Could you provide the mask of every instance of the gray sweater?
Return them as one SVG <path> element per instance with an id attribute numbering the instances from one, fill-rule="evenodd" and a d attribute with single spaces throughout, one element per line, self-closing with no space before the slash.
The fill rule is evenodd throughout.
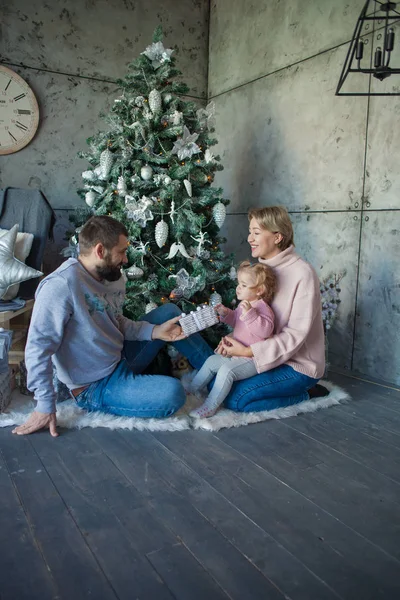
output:
<path id="1" fill-rule="evenodd" d="M 56 368 L 58 378 L 71 389 L 91 383 L 110 375 L 120 361 L 124 340 L 150 340 L 154 326 L 146 322 L 133 322 L 122 315 L 122 309 L 125 297 L 125 283 L 122 277 L 117 282 L 100 282 L 90 275 L 77 259 L 70 258 L 41 282 L 38 288 L 26 345 L 25 357 L 28 374 L 28 388 L 35 393 L 37 404 L 36 410 L 46 413 L 55 412 L 55 393 L 52 381 L 52 361 Z"/>

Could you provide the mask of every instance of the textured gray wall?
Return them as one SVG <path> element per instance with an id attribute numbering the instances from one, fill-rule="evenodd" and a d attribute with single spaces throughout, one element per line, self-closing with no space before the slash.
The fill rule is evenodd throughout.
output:
<path id="1" fill-rule="evenodd" d="M 297 249 L 316 269 L 320 276 L 346 269 L 338 320 L 330 334 L 330 359 L 333 365 L 400 385 L 400 270 L 397 265 L 400 248 L 399 97 L 386 98 L 338 97 L 334 94 L 351 36 L 364 1 L 276 0 L 212 0 L 210 23 L 209 96 L 216 102 L 218 147 L 225 169 L 216 179 L 232 202 L 222 233 L 228 238 L 228 249 L 238 252 L 238 258 L 248 257 L 246 210 L 252 206 L 283 204 L 289 209 L 294 223 Z M 367 90 L 369 80 L 362 78 L 349 84 L 363 91 Z M 383 85 L 390 89 L 400 84 L 400 76 L 386 80 Z"/>
<path id="2" fill-rule="evenodd" d="M 205 98 L 207 93 L 208 47 L 208 28 L 209 0 L 126 0 L 54 0 L 47 2 L 39 0 L 14 0 L 2 3 L 1 62 L 9 66 L 27 80 L 37 96 L 41 114 L 39 130 L 33 141 L 18 153 L 1 158 L 0 187 L 10 186 L 40 188 L 56 211 L 58 219 L 54 244 L 50 244 L 47 249 L 45 269 L 50 270 L 60 263 L 59 249 L 66 244 L 63 240 L 68 223 L 68 210 L 82 202 L 76 192 L 81 183 L 81 173 L 87 166 L 86 162 L 77 158 L 77 151 L 86 149 L 86 139 L 106 126 L 98 114 L 106 111 L 118 93 L 114 80 L 125 75 L 128 64 L 151 42 L 153 31 L 159 23 L 163 26 L 166 45 L 178 48 L 178 65 L 195 98 Z"/>

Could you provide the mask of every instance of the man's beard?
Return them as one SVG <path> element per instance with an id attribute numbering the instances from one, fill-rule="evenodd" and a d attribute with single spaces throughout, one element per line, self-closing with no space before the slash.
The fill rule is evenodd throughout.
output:
<path id="1" fill-rule="evenodd" d="M 113 265 L 109 257 L 104 257 L 104 266 L 96 266 L 96 271 L 100 279 L 112 282 L 119 280 L 121 276 L 121 270 L 122 262 L 118 266 Z"/>

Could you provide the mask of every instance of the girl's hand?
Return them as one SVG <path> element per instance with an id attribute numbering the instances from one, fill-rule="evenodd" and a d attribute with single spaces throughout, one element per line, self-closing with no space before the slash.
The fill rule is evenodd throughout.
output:
<path id="1" fill-rule="evenodd" d="M 253 353 L 251 347 L 248 347 L 233 338 L 229 336 L 225 336 L 221 341 L 219 346 L 217 350 L 221 347 L 218 353 L 224 356 L 233 357 L 233 356 L 244 357 L 253 357 Z"/>
<path id="2" fill-rule="evenodd" d="M 222 304 L 217 304 L 215 307 L 215 309 L 220 316 L 224 317 L 229 313 L 229 309 L 227 308 Z"/>
<path id="3" fill-rule="evenodd" d="M 246 314 L 252 307 L 249 301 L 247 300 L 243 300 L 241 303 L 242 310 L 242 314 Z"/>

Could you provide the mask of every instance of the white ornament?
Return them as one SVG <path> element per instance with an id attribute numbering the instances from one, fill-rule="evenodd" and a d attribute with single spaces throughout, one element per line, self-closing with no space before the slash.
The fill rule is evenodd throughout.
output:
<path id="1" fill-rule="evenodd" d="M 139 107 L 143 106 L 144 102 L 144 97 L 142 96 L 137 96 L 135 99 L 135 104 Z"/>
<path id="2" fill-rule="evenodd" d="M 172 181 L 172 180 L 169 176 L 165 176 L 164 179 L 164 183 L 165 185 L 169 185 Z"/>
<path id="3" fill-rule="evenodd" d="M 172 94 L 171 93 L 167 93 L 163 95 L 164 102 L 167 104 L 169 104 L 171 102 L 172 98 Z"/>
<path id="4" fill-rule="evenodd" d="M 178 137 L 174 144 L 171 154 L 177 154 L 179 159 L 182 160 L 186 158 L 191 158 L 193 155 L 201 152 L 200 147 L 195 143 L 200 135 L 196 133 L 191 134 L 188 128 L 185 125 L 183 128 L 183 133 L 182 137 Z"/>
<path id="5" fill-rule="evenodd" d="M 144 275 L 144 271 L 140 268 L 134 265 L 133 264 L 126 272 L 126 274 L 129 280 L 132 280 L 139 279 Z"/>
<path id="6" fill-rule="evenodd" d="M 162 64 L 171 60 L 171 54 L 173 53 L 173 49 L 166 49 L 161 41 L 153 43 L 146 48 L 146 50 L 141 53 L 148 57 L 151 62 L 154 69 L 157 69 Z"/>
<path id="7" fill-rule="evenodd" d="M 220 294 L 216 292 L 213 292 L 210 297 L 210 302 L 211 306 L 215 307 L 217 305 L 222 303 L 222 298 Z"/>
<path id="8" fill-rule="evenodd" d="M 100 156 L 101 178 L 103 179 L 107 179 L 110 173 L 111 169 L 114 159 L 113 153 L 107 148 L 102 152 Z"/>
<path id="9" fill-rule="evenodd" d="M 96 167 L 93 171 L 93 172 L 96 176 L 97 178 L 101 178 L 102 172 L 102 168 L 100 166 Z"/>
<path id="10" fill-rule="evenodd" d="M 200 230 L 198 237 L 195 237 L 191 236 L 193 240 L 197 242 L 198 244 L 198 248 L 197 246 L 196 254 L 200 257 L 202 254 L 203 250 L 202 246 L 206 243 L 211 244 L 211 242 L 210 241 L 205 239 L 206 233 L 201 231 Z"/>
<path id="11" fill-rule="evenodd" d="M 204 157 L 207 164 L 214 161 L 214 156 L 210 150 L 208 148 L 205 152 Z"/>
<path id="12" fill-rule="evenodd" d="M 153 170 L 150 165 L 146 165 L 141 168 L 141 176 L 143 180 L 147 181 L 151 179 L 153 175 Z"/>
<path id="13" fill-rule="evenodd" d="M 192 197 L 192 187 L 191 182 L 187 179 L 185 179 L 183 183 L 184 183 L 185 188 L 189 197 Z"/>
<path id="14" fill-rule="evenodd" d="M 123 197 L 127 194 L 127 189 L 124 177 L 123 176 L 119 176 L 118 178 L 117 189 L 120 196 Z"/>
<path id="15" fill-rule="evenodd" d="M 139 176 L 137 175 L 133 175 L 130 180 L 133 186 L 136 186 L 140 184 L 141 182 L 141 180 Z"/>
<path id="16" fill-rule="evenodd" d="M 92 190 L 90 191 L 88 191 L 85 195 L 85 201 L 88 206 L 92 208 L 95 203 L 96 199 L 96 193 Z"/>
<path id="17" fill-rule="evenodd" d="M 161 110 L 161 95 L 159 91 L 155 89 L 154 89 L 150 92 L 149 97 L 149 106 L 153 114 Z"/>
<path id="18" fill-rule="evenodd" d="M 190 257 L 186 250 L 186 249 L 182 242 L 175 242 L 171 245 L 169 254 L 167 259 L 171 259 L 175 257 L 175 256 L 178 252 L 183 256 L 186 258 L 190 259 Z"/>
<path id="19" fill-rule="evenodd" d="M 149 302 L 145 307 L 145 312 L 146 314 L 157 308 L 157 304 L 153 302 Z"/>
<path id="20" fill-rule="evenodd" d="M 174 224 L 174 219 L 176 211 L 175 210 L 175 203 L 173 199 L 171 202 L 171 211 L 168 213 L 170 217 L 173 224 Z"/>
<path id="21" fill-rule="evenodd" d="M 216 223 L 219 228 L 221 228 L 224 222 L 226 215 L 226 210 L 225 206 L 222 202 L 218 202 L 213 208 L 213 216 Z"/>
<path id="22" fill-rule="evenodd" d="M 95 175 L 93 171 L 91 170 L 87 170 L 82 173 L 82 178 L 88 181 L 93 181 L 91 180 L 95 179 Z"/>
<path id="23" fill-rule="evenodd" d="M 167 223 L 162 220 L 161 221 L 157 223 L 155 230 L 155 239 L 158 246 L 160 248 L 164 245 L 167 239 L 169 230 L 168 225 Z"/>
<path id="24" fill-rule="evenodd" d="M 182 122 L 182 118 L 183 116 L 182 112 L 175 110 L 173 114 L 171 115 L 170 120 L 171 123 L 176 126 L 180 124 Z"/>
<path id="25" fill-rule="evenodd" d="M 229 276 L 231 280 L 235 280 L 237 276 L 237 272 L 235 267 L 233 265 L 230 269 L 229 274 Z"/>

